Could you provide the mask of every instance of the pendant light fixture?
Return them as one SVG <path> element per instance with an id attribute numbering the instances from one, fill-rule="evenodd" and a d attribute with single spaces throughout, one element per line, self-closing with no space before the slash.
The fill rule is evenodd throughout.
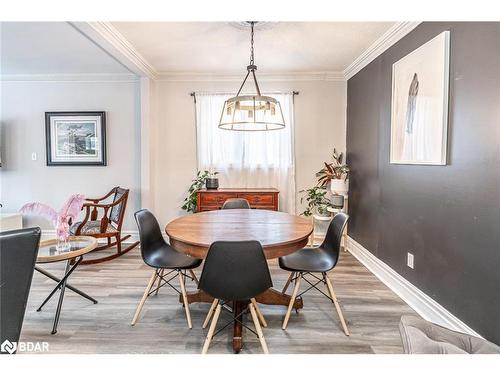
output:
<path id="1" fill-rule="evenodd" d="M 263 96 L 260 91 L 255 72 L 258 68 L 254 63 L 254 26 L 256 22 L 249 22 L 251 29 L 251 38 L 250 63 L 247 67 L 247 73 L 235 97 L 233 97 L 225 101 L 218 127 L 225 130 L 246 131 L 261 131 L 281 129 L 285 127 L 284 119 L 280 103 L 275 98 L 268 96 Z M 250 74 L 251 74 L 255 84 L 256 94 L 252 95 L 240 95 L 241 92 Z"/>

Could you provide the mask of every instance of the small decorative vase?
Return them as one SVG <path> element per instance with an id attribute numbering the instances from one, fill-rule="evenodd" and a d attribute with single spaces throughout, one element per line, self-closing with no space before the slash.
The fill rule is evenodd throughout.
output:
<path id="1" fill-rule="evenodd" d="M 339 179 L 331 179 L 330 182 L 330 189 L 332 193 L 333 194 L 346 196 L 348 192 L 349 182 L 349 180 Z"/>
<path id="2" fill-rule="evenodd" d="M 66 252 L 70 250 L 71 246 L 69 241 L 69 237 L 66 236 L 66 237 L 61 236 L 57 238 L 56 250 L 59 252 Z"/>
<path id="3" fill-rule="evenodd" d="M 207 178 L 206 181 L 205 186 L 206 184 L 206 189 L 210 190 L 214 190 L 218 189 L 219 185 L 218 178 Z"/>
<path id="4" fill-rule="evenodd" d="M 333 206 L 338 209 L 342 209 L 344 205 L 344 195 L 334 194 L 333 193 L 331 200 Z"/>

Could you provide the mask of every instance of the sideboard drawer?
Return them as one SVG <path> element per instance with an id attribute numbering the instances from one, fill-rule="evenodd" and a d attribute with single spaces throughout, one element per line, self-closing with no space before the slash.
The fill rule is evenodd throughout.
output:
<path id="1" fill-rule="evenodd" d="M 247 193 L 241 194 L 242 193 L 238 194 L 238 198 L 242 198 L 247 200 L 250 204 L 250 206 L 272 206 L 274 203 L 274 196 L 273 194 L 269 194 L 261 193 L 262 194 L 254 193 Z"/>
<path id="2" fill-rule="evenodd" d="M 272 188 L 265 188 L 259 189 L 243 188 L 239 189 L 231 188 L 223 189 L 211 190 L 202 189 L 197 192 L 197 212 L 216 210 L 221 209 L 225 201 L 232 198 L 241 198 L 246 199 L 249 203 L 251 208 L 255 209 L 278 210 L 278 202 L 279 190 Z"/>
<path id="3" fill-rule="evenodd" d="M 213 192 L 215 193 L 209 193 L 201 194 L 201 205 L 214 206 L 222 205 L 226 200 L 232 198 L 236 198 L 238 194 L 234 193 L 217 193 Z"/>

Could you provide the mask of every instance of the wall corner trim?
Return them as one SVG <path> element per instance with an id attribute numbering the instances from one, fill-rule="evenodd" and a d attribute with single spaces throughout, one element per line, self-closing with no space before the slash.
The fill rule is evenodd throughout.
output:
<path id="1" fill-rule="evenodd" d="M 241 82 L 244 76 L 241 72 L 224 72 L 220 73 L 202 72 L 168 72 L 158 72 L 156 79 L 160 81 L 183 82 Z M 259 81 L 342 81 L 346 81 L 343 72 L 329 71 L 314 71 L 312 72 L 293 72 L 271 73 L 262 72 L 258 74 Z"/>
<path id="2" fill-rule="evenodd" d="M 376 257 L 360 244 L 350 237 L 348 237 L 347 246 L 348 251 L 380 280 L 403 300 L 421 316 L 425 319 L 432 322 L 453 330 L 476 336 L 482 338 L 479 334 L 473 330 L 438 303 L 400 275 L 385 263 Z"/>
<path id="3" fill-rule="evenodd" d="M 347 80 L 352 77 L 376 58 L 414 29 L 422 22 L 418 21 L 413 21 L 411 22 L 398 22 L 388 30 L 371 45 L 357 58 L 343 71 L 344 75 Z"/>
<path id="4" fill-rule="evenodd" d="M 86 83 L 95 82 L 138 82 L 139 80 L 135 74 L 129 73 L 83 73 L 73 74 L 0 74 L 0 81 L 3 82 L 88 82 Z"/>
<path id="5" fill-rule="evenodd" d="M 100 22 L 68 22 L 74 27 L 107 52 L 126 67 L 134 73 L 142 76 L 146 76 L 155 80 L 158 74 L 156 70 L 120 32 L 109 22 Z"/>

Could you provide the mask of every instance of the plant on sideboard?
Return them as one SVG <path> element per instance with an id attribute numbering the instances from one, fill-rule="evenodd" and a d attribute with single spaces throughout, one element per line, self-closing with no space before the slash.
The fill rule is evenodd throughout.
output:
<path id="1" fill-rule="evenodd" d="M 197 192 L 202 189 L 206 182 L 207 178 L 215 178 L 218 173 L 219 172 L 203 170 L 205 171 L 198 171 L 195 179 L 193 179 L 188 191 L 186 198 L 184 199 L 183 204 L 181 208 L 189 213 L 195 213 L 197 208 Z"/>
<path id="2" fill-rule="evenodd" d="M 301 190 L 300 192 L 305 194 L 301 198 L 301 204 L 305 200 L 307 204 L 306 209 L 300 215 L 306 216 L 310 216 L 316 214 L 322 216 L 330 216 L 330 211 L 329 213 L 328 208 L 333 208 L 334 206 L 329 198 L 326 197 L 327 191 L 325 187 L 320 186 L 316 186 L 305 190 Z"/>
<path id="3" fill-rule="evenodd" d="M 318 179 L 318 186 L 325 188 L 329 182 L 332 193 L 336 194 L 345 195 L 348 190 L 348 179 L 350 170 L 348 166 L 344 162 L 344 156 L 342 152 L 338 153 L 334 147 L 332 158 L 332 162 L 324 162 L 324 167 L 315 174 Z"/>

